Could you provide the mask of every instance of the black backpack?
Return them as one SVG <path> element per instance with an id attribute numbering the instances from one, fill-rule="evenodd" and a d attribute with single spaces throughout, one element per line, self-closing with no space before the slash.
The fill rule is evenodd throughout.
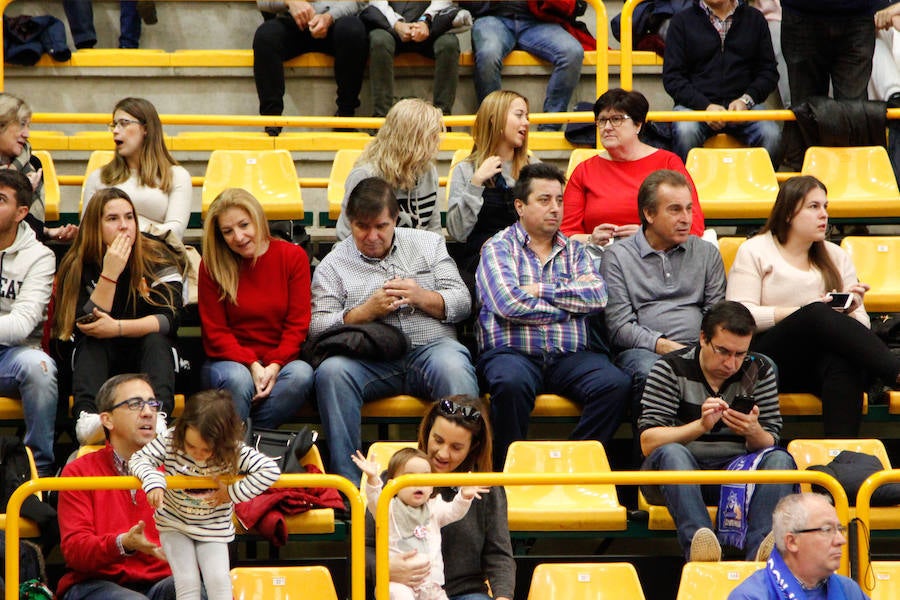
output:
<path id="1" fill-rule="evenodd" d="M 25 446 L 19 437 L 12 436 L 0 436 L 0 512 L 6 512 L 8 502 L 12 494 L 18 487 L 31 478 L 31 470 Z M 21 507 L 21 516 L 35 521 L 41 531 L 40 544 L 47 551 L 59 542 L 60 536 L 56 510 L 48 504 L 40 500 L 35 495 L 28 495 Z"/>

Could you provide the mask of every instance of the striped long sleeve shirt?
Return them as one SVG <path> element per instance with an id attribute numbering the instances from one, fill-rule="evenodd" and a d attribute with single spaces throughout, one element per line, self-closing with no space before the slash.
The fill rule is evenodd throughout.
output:
<path id="1" fill-rule="evenodd" d="M 563 234 L 557 233 L 551 254 L 544 263 L 528 246 L 530 238 L 519 222 L 494 235 L 483 247 L 476 277 L 477 293 L 480 305 L 477 334 L 480 351 L 509 346 L 528 355 L 571 353 L 588 347 L 586 315 L 603 310 L 608 300 L 604 281 L 594 270 L 584 245 L 571 243 Z M 538 284 L 538 294 L 532 295 L 522 288 L 529 284 Z"/>
<path id="2" fill-rule="evenodd" d="M 165 477 L 179 475 L 206 477 L 228 474 L 223 468 L 195 461 L 183 451 L 173 448 L 172 437 L 174 429 L 170 429 L 166 434 L 157 438 L 132 455 L 129 464 L 132 473 L 141 479 L 143 490 L 147 493 L 154 489 L 161 488 L 165 490 L 164 505 L 155 512 L 154 518 L 159 531 L 177 531 L 196 541 L 226 543 L 233 540 L 235 532 L 232 520 L 233 503 L 247 501 L 264 492 L 279 478 L 280 470 L 273 459 L 248 446 L 242 445 L 238 462 L 238 474 L 247 475 L 227 487 L 231 502 L 214 506 L 208 504 L 208 498 L 213 490 L 205 489 L 167 489 Z"/>

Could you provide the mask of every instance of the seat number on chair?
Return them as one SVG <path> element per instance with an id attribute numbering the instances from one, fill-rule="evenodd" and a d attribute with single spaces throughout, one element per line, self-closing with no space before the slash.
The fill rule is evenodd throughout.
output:
<path id="1" fill-rule="evenodd" d="M 551 450 L 549 453 L 550 458 L 554 459 L 558 459 L 562 457 L 561 451 L 557 450 Z"/>
<path id="2" fill-rule="evenodd" d="M 588 583 L 591 581 L 590 574 L 588 573 L 578 573 L 577 576 L 577 581 L 583 583 Z"/>
<path id="3" fill-rule="evenodd" d="M 281 576 L 276 576 L 272 578 L 272 585 L 275 587 L 283 587 L 286 585 L 286 581 L 285 577 Z"/>
<path id="4" fill-rule="evenodd" d="M 250 165 L 254 165 L 257 164 L 257 159 L 254 157 L 248 157 L 246 160 L 246 164 Z"/>

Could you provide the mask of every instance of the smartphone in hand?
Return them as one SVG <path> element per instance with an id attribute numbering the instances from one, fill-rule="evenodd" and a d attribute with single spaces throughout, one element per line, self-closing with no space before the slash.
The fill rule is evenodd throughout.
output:
<path id="1" fill-rule="evenodd" d="M 744 414 L 749 414 L 754 406 L 756 405 L 755 398 L 751 395 L 741 394 L 736 396 L 728 407 Z"/>
<path id="2" fill-rule="evenodd" d="M 74 321 L 78 324 L 88 324 L 97 321 L 99 317 L 98 317 L 92 313 L 87 314 L 83 315 Z"/>
<path id="3" fill-rule="evenodd" d="M 834 292 L 830 293 L 831 299 L 829 303 L 828 303 L 831 307 L 843 310 L 847 310 L 850 306 L 852 302 L 852 297 L 850 293 L 841 293 Z"/>

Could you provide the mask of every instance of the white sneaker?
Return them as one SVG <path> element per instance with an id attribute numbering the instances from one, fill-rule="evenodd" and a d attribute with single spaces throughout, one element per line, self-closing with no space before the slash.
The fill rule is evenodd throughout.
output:
<path id="1" fill-rule="evenodd" d="M 166 433 L 169 427 L 166 420 L 167 418 L 167 413 L 160 411 L 157 412 L 156 429 L 157 437 Z"/>
<path id="2" fill-rule="evenodd" d="M 103 428 L 101 423 L 99 414 L 82 411 L 79 415 L 75 425 L 76 438 L 81 445 L 88 445 L 102 443 L 104 437 Z"/>
<path id="3" fill-rule="evenodd" d="M 720 561 L 722 552 L 720 544 L 715 533 L 708 528 L 703 527 L 697 530 L 694 535 L 691 543 L 689 560 L 703 562 L 716 562 Z"/>

